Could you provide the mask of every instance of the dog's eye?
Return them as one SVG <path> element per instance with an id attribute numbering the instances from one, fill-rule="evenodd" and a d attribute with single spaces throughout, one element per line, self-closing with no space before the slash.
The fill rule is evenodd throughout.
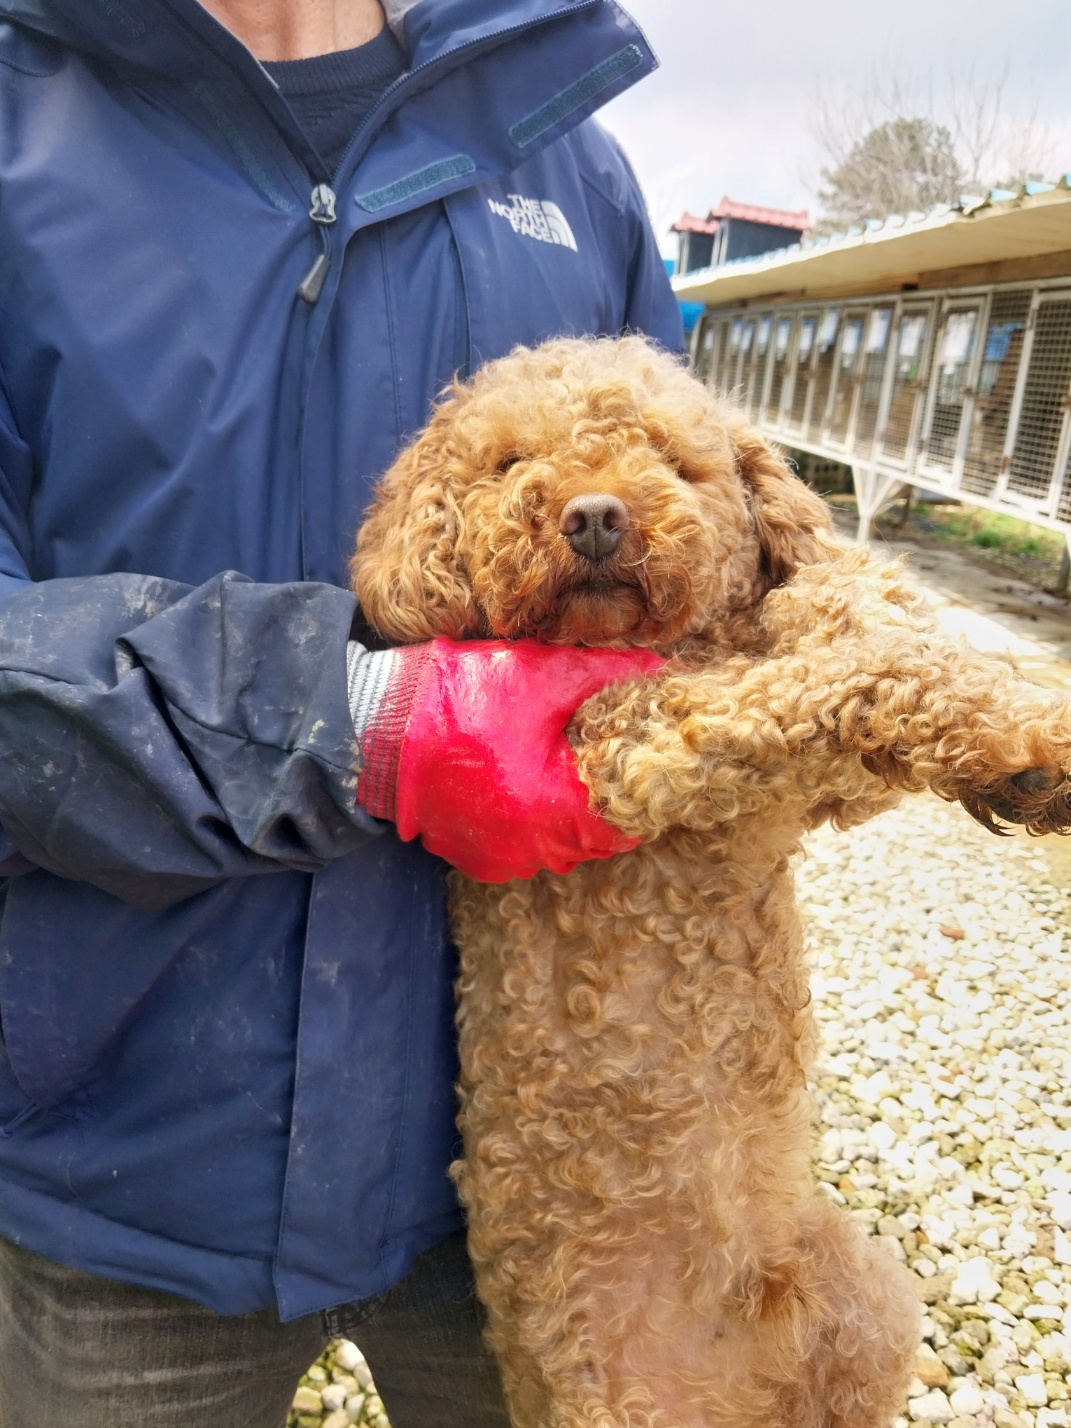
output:
<path id="1" fill-rule="evenodd" d="M 515 451 L 510 451 L 503 455 L 496 464 L 495 469 L 495 474 L 505 475 L 520 461 L 524 458 L 522 453 Z"/>
<path id="2" fill-rule="evenodd" d="M 663 466 L 682 480 L 687 481 L 691 479 L 690 473 L 684 464 L 678 451 L 670 447 L 658 446 L 654 448 L 654 453 Z"/>

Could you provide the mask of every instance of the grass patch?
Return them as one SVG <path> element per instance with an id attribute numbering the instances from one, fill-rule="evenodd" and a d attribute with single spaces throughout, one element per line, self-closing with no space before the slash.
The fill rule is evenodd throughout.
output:
<path id="1" fill-rule="evenodd" d="M 982 550 L 1000 552 L 1017 559 L 1027 558 L 1060 564 L 1065 539 L 1058 533 L 1003 513 L 959 505 L 927 505 L 912 512 L 912 519 L 935 535 L 955 545 L 974 546 Z"/>
<path id="2" fill-rule="evenodd" d="M 1060 581 L 1065 539 L 1061 533 L 1003 513 L 956 503 L 918 503 L 913 506 L 906 522 L 902 520 L 903 502 L 899 501 L 880 515 L 875 524 L 876 532 L 888 538 L 914 540 L 921 544 L 935 544 L 958 549 L 985 565 L 1013 575 L 1040 589 L 1056 592 Z M 826 497 L 830 504 L 842 510 L 855 512 L 855 496 L 837 493 Z"/>

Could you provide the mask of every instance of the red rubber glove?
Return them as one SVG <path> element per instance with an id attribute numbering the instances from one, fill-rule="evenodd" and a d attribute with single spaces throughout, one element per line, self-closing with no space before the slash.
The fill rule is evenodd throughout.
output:
<path id="1" fill-rule="evenodd" d="M 404 841 L 420 836 L 425 847 L 473 879 L 492 883 L 530 877 L 544 868 L 564 874 L 586 859 L 609 857 L 637 845 L 589 810 L 589 793 L 580 780 L 564 731 L 579 705 L 607 684 L 639 678 L 662 665 L 662 659 L 648 650 L 620 651 L 549 646 L 532 641 L 457 642 L 443 638 L 369 658 L 385 662 L 365 718 L 355 713 L 363 762 L 357 801 L 369 814 L 393 820 Z"/>

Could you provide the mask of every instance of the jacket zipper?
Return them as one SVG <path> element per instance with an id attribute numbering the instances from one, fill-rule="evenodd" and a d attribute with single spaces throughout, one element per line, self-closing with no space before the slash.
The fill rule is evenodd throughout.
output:
<path id="1" fill-rule="evenodd" d="M 298 288 L 298 295 L 310 305 L 315 304 L 319 297 L 330 265 L 329 243 L 327 229 L 337 221 L 335 191 L 326 183 L 318 183 L 312 190 L 309 217 L 319 227 L 322 245 L 321 251 Z"/>

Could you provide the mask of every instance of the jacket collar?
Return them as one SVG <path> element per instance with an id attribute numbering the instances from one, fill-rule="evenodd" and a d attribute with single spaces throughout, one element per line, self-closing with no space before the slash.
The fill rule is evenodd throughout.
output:
<path id="1" fill-rule="evenodd" d="M 657 66 L 644 36 L 614 0 L 386 0 L 389 20 L 409 55 L 410 70 L 384 97 L 344 170 L 372 206 L 352 209 L 358 226 L 514 168 Z M 319 162 L 273 82 L 251 53 L 195 0 L 0 0 L 0 15 L 89 56 L 132 69 L 144 87 L 153 73 L 202 125 L 207 112 L 217 130 L 231 130 L 231 149 L 251 151 L 247 174 L 270 174 L 259 186 L 308 194 L 308 175 L 323 181 Z M 275 206 L 295 206 L 283 192 Z M 427 176 L 443 178 L 428 187 Z"/>
<path id="2" fill-rule="evenodd" d="M 196 0 L 0 0 L 0 18 L 16 22 L 73 48 L 102 57 L 125 60 L 142 68 L 182 74 L 191 64 L 204 63 L 206 48 L 245 75 L 262 70 L 247 49 Z M 387 21 L 407 49 L 412 64 L 431 64 L 481 36 L 509 38 L 527 29 L 550 23 L 576 9 L 600 5 L 634 29 L 613 0 L 546 0 L 383 0 Z"/>

